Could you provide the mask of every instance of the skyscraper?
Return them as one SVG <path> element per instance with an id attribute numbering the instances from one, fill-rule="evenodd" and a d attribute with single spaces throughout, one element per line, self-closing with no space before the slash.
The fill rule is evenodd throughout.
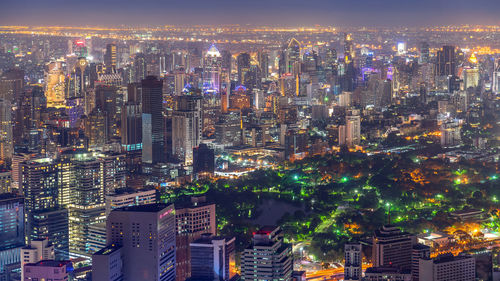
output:
<path id="1" fill-rule="evenodd" d="M 414 244 L 416 244 L 416 237 L 406 232 L 402 232 L 399 228 L 391 225 L 386 225 L 375 231 L 373 239 L 373 248 L 372 252 L 373 256 L 372 261 L 374 267 L 385 267 L 389 266 L 398 267 L 404 270 L 410 270 L 411 268 L 412 249 Z"/>
<path id="2" fill-rule="evenodd" d="M 4 272 L 6 265 L 20 262 L 20 250 L 24 243 L 24 199 L 20 196 L 9 193 L 0 194 L 0 238 L 2 242 L 0 245 L 0 275 Z"/>
<path id="3" fill-rule="evenodd" d="M 229 281 L 236 275 L 235 248 L 235 238 L 229 238 L 219 237 L 207 234 L 190 243 L 191 255 L 191 277 L 195 280 L 212 280 Z"/>
<path id="4" fill-rule="evenodd" d="M 200 144 L 202 137 L 202 119 L 201 102 L 202 98 L 200 96 L 190 95 L 176 96 L 176 108 L 172 113 L 172 152 L 175 157 L 184 163 L 189 165 L 193 163 L 193 148 L 198 146 Z"/>
<path id="5" fill-rule="evenodd" d="M 21 261 L 21 271 L 22 277 L 24 274 L 24 268 L 25 264 L 32 263 L 36 263 L 42 260 L 55 260 L 54 247 L 47 239 L 36 239 L 32 241 L 26 246 L 21 249 L 21 255 L 20 253 Z M 25 280 L 23 276 L 21 280 Z"/>
<path id="6" fill-rule="evenodd" d="M 345 245 L 345 255 L 344 276 L 344 280 L 349 281 L 362 280 L 362 245 L 358 243 L 349 243 Z"/>
<path id="7" fill-rule="evenodd" d="M 411 270 L 412 280 L 414 281 L 418 281 L 420 280 L 419 275 L 419 260 L 422 259 L 428 259 L 430 256 L 430 247 L 422 244 L 417 243 L 413 246 L 412 251 L 412 266 Z"/>
<path id="8" fill-rule="evenodd" d="M 436 56 L 436 75 L 439 76 L 455 76 L 456 74 L 456 63 L 457 65 L 454 46 L 444 46 L 443 45 L 442 50 L 438 50 Z"/>
<path id="9" fill-rule="evenodd" d="M 253 234 L 252 245 L 245 249 L 241 258 L 241 279 L 245 281 L 255 280 L 253 281 L 270 280 L 291 280 L 293 269 L 293 264 L 292 249 L 291 245 L 283 243 L 283 235 L 280 227 L 265 226 Z"/>
<path id="10" fill-rule="evenodd" d="M 104 55 L 104 62 L 106 69 L 106 73 L 116 73 L 117 67 L 117 47 L 115 43 L 111 43 L 106 45 L 106 51 Z"/>
<path id="11" fill-rule="evenodd" d="M 220 81 L 222 65 L 222 58 L 220 53 L 214 44 L 212 44 L 206 53 L 203 59 L 203 67 L 204 71 L 203 74 L 203 91 L 206 93 L 219 93 L 220 89 L 221 81 Z"/>
<path id="12" fill-rule="evenodd" d="M 12 120 L 11 122 L 12 114 L 12 106 L 10 101 L 6 99 L 0 99 L 0 163 L 4 163 L 10 161 L 12 157 L 13 151 L 13 141 Z"/>
<path id="13" fill-rule="evenodd" d="M 123 257 L 123 272 L 124 280 L 132 280 L 171 281 L 175 280 L 175 211 L 173 205 L 161 204 L 146 205 L 127 207 L 113 210 L 110 214 L 107 221 L 107 244 L 121 246 L 121 250 Z"/>
<path id="14" fill-rule="evenodd" d="M 163 96 L 162 94 L 163 80 L 159 80 L 154 76 L 149 76 L 142 80 L 142 162 L 149 164 L 155 164 L 164 162 L 165 158 L 165 136 L 163 112 Z"/>
<path id="15" fill-rule="evenodd" d="M 250 55 L 247 53 L 240 53 L 237 57 L 238 80 L 238 85 L 244 85 L 246 78 L 247 73 L 250 71 L 251 61 Z"/>
<path id="16" fill-rule="evenodd" d="M 446 280 L 467 281 L 474 281 L 476 277 L 476 261 L 472 256 L 461 254 L 454 256 L 450 253 L 441 255 L 434 259 L 424 258 L 419 260 L 419 280 L 432 281 Z"/>

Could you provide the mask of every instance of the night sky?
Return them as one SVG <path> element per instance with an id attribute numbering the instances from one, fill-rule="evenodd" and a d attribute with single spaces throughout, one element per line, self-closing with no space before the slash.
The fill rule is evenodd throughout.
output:
<path id="1" fill-rule="evenodd" d="M 0 24 L 11 25 L 33 25 L 37 24 L 52 25 L 122 25 L 201 24 L 271 24 L 287 26 L 294 26 L 315 24 L 345 26 L 349 25 L 364 26 L 425 26 L 447 24 L 500 24 L 500 0 L 300 0 L 211 0 L 47 0 L 0 0 Z"/>

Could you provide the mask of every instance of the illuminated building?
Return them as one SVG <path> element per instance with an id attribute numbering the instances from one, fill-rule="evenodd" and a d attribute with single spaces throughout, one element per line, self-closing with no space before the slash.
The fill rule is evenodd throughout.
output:
<path id="1" fill-rule="evenodd" d="M 165 136 L 163 112 L 163 96 L 162 94 L 163 80 L 159 80 L 154 76 L 149 76 L 142 80 L 142 159 L 143 163 L 151 164 L 162 163 L 165 159 Z"/>
<path id="2" fill-rule="evenodd" d="M 123 105 L 121 113 L 121 141 L 122 145 L 126 151 L 134 151 L 142 149 L 142 122 L 141 87 L 140 83 L 133 83 L 128 85 L 128 101 Z"/>
<path id="3" fill-rule="evenodd" d="M 410 270 L 405 270 L 395 267 L 387 266 L 382 267 L 371 267 L 366 269 L 364 278 L 362 279 L 365 281 L 383 281 L 387 280 L 394 281 L 411 281 L 411 275 Z"/>
<path id="4" fill-rule="evenodd" d="M 479 79 L 480 77 L 478 68 L 474 67 L 475 68 L 465 68 L 463 71 L 464 90 L 466 90 L 470 88 L 475 88 L 479 86 Z"/>
<path id="5" fill-rule="evenodd" d="M 251 61 L 250 55 L 247 53 L 241 53 L 237 56 L 237 60 L 238 80 L 238 84 L 243 86 L 246 80 L 247 73 L 250 71 Z"/>
<path id="6" fill-rule="evenodd" d="M 348 115 L 345 119 L 346 124 L 339 126 L 339 145 L 346 145 L 349 147 L 353 147 L 360 144 L 361 138 L 361 128 L 360 117 L 357 113 L 353 113 L 353 115 Z"/>
<path id="7" fill-rule="evenodd" d="M 443 46 L 442 50 L 438 50 L 438 51 L 436 55 L 436 76 L 455 76 L 456 74 L 456 64 L 455 47 L 453 46 Z"/>
<path id="8" fill-rule="evenodd" d="M 222 63 L 222 58 L 220 53 L 215 45 L 211 45 L 209 49 L 206 53 L 203 59 L 203 66 L 204 70 L 203 75 L 203 90 L 206 94 L 207 92 L 211 93 L 220 93 L 220 88 L 221 80 L 220 82 Z"/>
<path id="9" fill-rule="evenodd" d="M 176 96 L 176 107 L 172 114 L 172 154 L 178 159 L 188 165 L 193 164 L 193 148 L 198 146 L 201 142 L 202 134 L 201 97 L 193 95 Z"/>
<path id="10" fill-rule="evenodd" d="M 117 48 L 116 44 L 112 43 L 106 45 L 106 51 L 104 55 L 104 64 L 106 68 L 106 73 L 116 73 L 117 67 Z"/>
<path id="11" fill-rule="evenodd" d="M 438 281 L 439 280 L 458 280 L 471 281 L 476 280 L 476 262 L 473 256 L 462 254 L 455 256 L 450 253 L 441 255 L 433 259 L 427 258 L 419 260 L 419 274 L 420 280 Z"/>
<path id="12" fill-rule="evenodd" d="M 215 125 L 215 136 L 216 142 L 223 145 L 232 146 L 236 146 L 240 144 L 242 140 L 241 133 L 241 120 L 239 112 L 233 111 L 225 114 L 221 114 L 218 121 Z"/>
<path id="13" fill-rule="evenodd" d="M 292 249 L 291 245 L 283 243 L 283 234 L 280 227 L 274 227 L 266 226 L 253 234 L 252 245 L 245 249 L 241 258 L 241 279 L 245 281 L 255 280 L 253 281 L 264 280 L 291 280 L 293 269 L 293 262 Z"/>
<path id="14" fill-rule="evenodd" d="M 358 243 L 350 243 L 345 245 L 345 253 L 344 276 L 344 281 L 354 281 L 362 279 L 362 245 Z"/>
<path id="15" fill-rule="evenodd" d="M 429 44 L 426 42 L 421 42 L 419 45 L 419 63 L 426 64 L 424 63 L 429 63 L 430 59 L 430 57 Z"/>
<path id="16" fill-rule="evenodd" d="M 461 144 L 461 127 L 459 123 L 454 121 L 450 121 L 442 124 L 440 129 L 441 133 L 441 146 L 445 147 L 449 147 L 456 146 Z"/>
<path id="17" fill-rule="evenodd" d="M 12 188 L 11 183 L 12 183 L 11 172 L 10 170 L 3 170 L 5 171 L 0 170 L 0 194 L 12 192 Z"/>
<path id="18" fill-rule="evenodd" d="M 191 278 L 198 280 L 216 280 L 227 281 L 231 280 L 236 274 L 235 249 L 235 238 L 227 238 L 214 236 L 210 234 L 206 234 L 190 243 L 191 259 Z"/>
<path id="19" fill-rule="evenodd" d="M 17 99 L 24 90 L 24 71 L 17 69 L 10 69 L 10 70 L 3 72 L 0 78 L 0 99 L 8 100 L 12 102 Z"/>
<path id="20" fill-rule="evenodd" d="M 495 63 L 494 70 L 492 76 L 492 81 L 493 81 L 492 85 L 492 89 L 493 93 L 500 94 L 500 60 L 497 60 Z"/>
<path id="21" fill-rule="evenodd" d="M 47 66 L 47 70 L 45 74 L 45 94 L 47 101 L 47 107 L 53 107 L 60 108 L 64 107 L 65 96 L 66 82 L 66 77 L 64 74 L 63 66 L 63 62 L 59 61 L 49 63 Z"/>
<path id="22" fill-rule="evenodd" d="M 13 146 L 13 136 L 11 116 L 12 114 L 12 106 L 10 101 L 6 99 L 0 99 L 0 163 L 4 163 L 10 161 L 12 157 L 14 147 Z"/>
<path id="23" fill-rule="evenodd" d="M 146 205 L 127 207 L 113 210 L 110 214 L 107 220 L 107 246 L 113 245 L 122 246 L 121 250 L 123 259 L 123 271 L 124 280 L 174 281 L 176 277 L 176 269 L 175 264 L 176 260 L 175 251 L 176 240 L 175 221 L 175 210 L 173 205 L 161 204 Z"/>
<path id="24" fill-rule="evenodd" d="M 137 53 L 139 54 L 135 54 L 133 65 L 133 81 L 139 83 L 144 79 L 147 77 L 147 67 L 146 58 L 144 54 L 142 53 Z"/>
<path id="25" fill-rule="evenodd" d="M 47 209 L 31 212 L 28 217 L 29 218 L 31 233 L 27 240 L 46 239 L 52 244 L 54 245 L 55 257 L 58 259 L 67 259 L 69 256 L 69 229 L 68 210 L 61 208 L 53 208 L 51 209 Z"/>
<path id="26" fill-rule="evenodd" d="M 9 193 L 5 193 L 0 195 L 0 213 L 2 214 L 0 217 L 0 237 L 2 242 L 0 245 L 0 275 L 6 271 L 5 266 L 11 264 L 20 263 L 20 250 L 22 246 L 24 246 L 25 239 L 24 234 L 24 225 L 25 227 L 24 218 L 24 197 Z"/>
<path id="27" fill-rule="evenodd" d="M 69 213 L 69 230 L 70 252 L 74 254 L 87 254 L 89 251 L 88 243 L 89 229 L 89 225 L 104 222 L 105 216 L 105 193 L 104 172 L 100 161 L 88 154 L 76 154 L 72 161 L 71 174 L 72 172 L 73 187 L 71 192 L 72 196 L 72 202 L 68 205 Z"/>
<path id="28" fill-rule="evenodd" d="M 262 50 L 259 50 L 257 57 L 260 69 L 260 71 L 262 78 L 268 78 L 269 76 L 269 65 L 270 67 L 269 60 L 269 54 L 266 52 Z"/>
<path id="29" fill-rule="evenodd" d="M 351 63 L 354 59 L 356 55 L 355 53 L 354 46 L 351 34 L 344 33 L 344 60 L 346 64 L 347 64 Z"/>
<path id="30" fill-rule="evenodd" d="M 108 133 L 107 114 L 103 111 L 101 109 L 95 108 L 87 117 L 84 121 L 85 133 L 86 138 L 87 136 L 89 147 L 96 147 L 104 145 L 108 139 Z"/>
<path id="31" fill-rule="evenodd" d="M 411 270 L 411 258 L 413 245 L 416 244 L 416 237 L 406 232 L 402 232 L 399 228 L 391 225 L 386 225 L 375 231 L 373 239 L 372 261 L 373 267 L 398 267 L 404 270 Z"/>
<path id="32" fill-rule="evenodd" d="M 176 230 L 177 234 L 176 239 L 176 280 L 181 281 L 191 276 L 191 260 L 190 243 L 202 236 L 200 235 L 207 233 L 216 234 L 216 205 L 205 202 L 205 197 L 192 197 L 190 202 L 182 202 L 176 203 Z"/>
<path id="33" fill-rule="evenodd" d="M 69 124 L 70 128 L 75 128 L 80 126 L 81 119 L 84 114 L 84 99 L 80 97 L 72 97 L 74 98 L 70 98 L 66 99 L 66 113 L 68 116 L 70 120 L 69 119 Z"/>
<path id="34" fill-rule="evenodd" d="M 124 188 L 122 189 L 117 189 L 113 192 L 106 195 L 106 217 L 114 209 L 130 206 L 134 206 L 152 204 L 156 203 L 157 191 L 156 189 L 146 189 L 142 190 L 128 189 Z"/>
<path id="35" fill-rule="evenodd" d="M 87 89 L 90 85 L 90 70 L 88 61 L 83 57 L 79 57 L 74 70 L 72 79 L 73 83 L 73 92 L 70 92 L 68 96 L 71 97 L 83 97 Z"/>
<path id="36" fill-rule="evenodd" d="M 282 75 L 287 73 L 291 73 L 294 76 L 298 75 L 301 71 L 300 69 L 301 59 L 301 46 L 300 42 L 296 39 L 292 38 L 284 49 L 281 56 L 280 61 L 280 74 Z"/>

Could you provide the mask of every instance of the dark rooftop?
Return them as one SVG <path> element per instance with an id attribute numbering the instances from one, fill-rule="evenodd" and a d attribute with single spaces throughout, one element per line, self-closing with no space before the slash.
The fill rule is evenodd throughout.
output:
<path id="1" fill-rule="evenodd" d="M 36 263 L 29 263 L 25 265 L 28 266 L 32 266 L 51 267 L 62 267 L 68 264 L 70 264 L 73 262 L 69 261 L 63 261 L 47 260 L 43 260 Z"/>
<path id="2" fill-rule="evenodd" d="M 115 252 L 120 249 L 121 249 L 121 246 L 115 245 L 114 244 L 112 245 L 106 246 L 106 247 L 94 253 L 93 255 L 109 255 Z"/>
<path id="3" fill-rule="evenodd" d="M 172 206 L 172 204 L 159 203 L 157 204 L 152 204 L 133 206 L 129 206 L 121 208 L 114 209 L 112 212 L 120 211 L 123 212 L 158 212 L 168 207 Z"/>

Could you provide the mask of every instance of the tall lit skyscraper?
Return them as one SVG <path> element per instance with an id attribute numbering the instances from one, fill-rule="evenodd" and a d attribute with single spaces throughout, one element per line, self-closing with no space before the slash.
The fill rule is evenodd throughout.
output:
<path id="1" fill-rule="evenodd" d="M 439 76 L 452 76 L 456 75 L 456 65 L 457 65 L 455 53 L 455 47 L 453 46 L 443 46 L 442 49 L 437 52 L 436 57 L 436 75 Z"/>
<path id="2" fill-rule="evenodd" d="M 0 244 L 0 276 L 4 271 L 6 265 L 20 262 L 20 250 L 23 245 L 24 247 L 24 199 L 20 196 L 9 193 L 0 194 L 0 238 L 2 242 Z"/>
<path id="3" fill-rule="evenodd" d="M 64 107 L 65 94 L 66 90 L 66 77 L 64 74 L 64 69 L 63 62 L 59 61 L 55 61 L 47 64 L 47 70 L 45 74 L 45 93 L 47 100 L 47 107 L 51 107 L 60 108 Z"/>
<path id="4" fill-rule="evenodd" d="M 202 98 L 200 96 L 190 95 L 185 95 L 176 97 L 176 108 L 172 114 L 172 151 L 173 155 L 186 164 L 192 164 L 193 160 L 193 148 L 198 146 L 200 144 L 202 137 L 202 119 L 201 102 Z"/>
<path id="5" fill-rule="evenodd" d="M 115 43 L 111 43 L 106 45 L 106 51 L 104 55 L 104 62 L 106 69 L 106 73 L 116 73 L 117 67 L 117 47 Z"/>
<path id="6" fill-rule="evenodd" d="M 11 122 L 12 114 L 12 106 L 10 101 L 6 99 L 0 99 L 0 163 L 4 163 L 10 161 L 12 157 L 13 151 L 13 141 L 12 120 Z"/>
<path id="7" fill-rule="evenodd" d="M 283 235 L 280 227 L 262 227 L 259 231 L 254 233 L 251 246 L 244 250 L 241 259 L 241 277 L 243 281 L 280 280 L 291 280 L 293 269 L 293 264 L 292 249 L 291 245 L 283 243 Z"/>
<path id="8" fill-rule="evenodd" d="M 238 81 L 239 86 L 240 85 L 244 85 L 247 73 L 250 71 L 251 61 L 250 55 L 247 53 L 242 53 L 237 56 Z"/>
<path id="9" fill-rule="evenodd" d="M 173 205 L 161 204 L 153 204 L 147 205 L 127 207 L 113 210 L 110 214 L 107 221 L 107 244 L 110 245 L 122 246 L 121 250 L 123 257 L 123 272 L 124 280 L 175 281 L 175 211 Z"/>
<path id="10" fill-rule="evenodd" d="M 190 243 L 191 253 L 191 277 L 195 280 L 213 280 L 228 281 L 232 279 L 236 274 L 235 249 L 235 238 L 229 238 L 219 237 L 207 234 Z"/>
<path id="11" fill-rule="evenodd" d="M 386 225 L 375 231 L 373 239 L 373 248 L 372 252 L 373 256 L 372 261 L 374 267 L 392 266 L 407 270 L 411 270 L 412 249 L 414 244 L 416 244 L 416 237 L 406 232 L 402 232 L 399 228 L 391 225 Z"/>
<path id="12" fill-rule="evenodd" d="M 203 59 L 203 66 L 204 70 L 203 75 L 203 91 L 207 93 L 219 93 L 220 89 L 221 81 L 220 82 L 222 63 L 222 58 L 220 53 L 215 45 L 211 45 L 211 46 L 208 50 Z"/>
<path id="13" fill-rule="evenodd" d="M 165 136 L 163 112 L 163 97 L 162 93 L 163 81 L 158 79 L 154 76 L 149 76 L 142 80 L 142 159 L 143 163 L 151 164 L 162 163 L 165 159 Z"/>

